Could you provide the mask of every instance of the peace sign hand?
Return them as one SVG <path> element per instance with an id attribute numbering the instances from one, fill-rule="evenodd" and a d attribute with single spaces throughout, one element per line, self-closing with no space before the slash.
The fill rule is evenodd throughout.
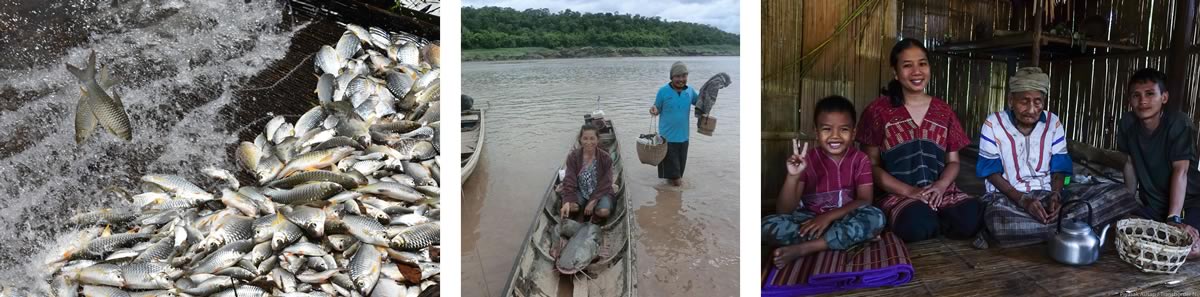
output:
<path id="1" fill-rule="evenodd" d="M 805 159 L 808 149 L 808 143 L 804 143 L 803 149 L 800 148 L 798 139 L 792 139 L 793 145 L 793 154 L 787 160 L 786 164 L 789 176 L 797 176 L 804 172 L 807 167 L 807 163 Z"/>

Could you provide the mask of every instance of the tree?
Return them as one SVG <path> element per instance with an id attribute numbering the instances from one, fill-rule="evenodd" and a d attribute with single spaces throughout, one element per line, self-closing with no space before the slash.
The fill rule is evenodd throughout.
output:
<path id="1" fill-rule="evenodd" d="M 480 8 L 464 7 L 462 11 L 462 45 L 464 49 L 520 47 L 543 47 L 552 48 L 594 46 L 633 47 L 659 47 L 701 45 L 736 45 L 740 43 L 738 35 L 720 30 L 712 26 L 692 23 L 666 21 L 657 16 L 650 17 L 616 12 L 594 13 L 582 13 L 568 9 L 557 13 L 544 9 L 527 9 L 520 11 L 511 8 L 485 7 Z"/>

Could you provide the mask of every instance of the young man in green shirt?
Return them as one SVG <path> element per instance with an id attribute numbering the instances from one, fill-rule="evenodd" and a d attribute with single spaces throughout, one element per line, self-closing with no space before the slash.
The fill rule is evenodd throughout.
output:
<path id="1" fill-rule="evenodd" d="M 1200 221 L 1200 173 L 1198 169 L 1195 137 L 1196 130 L 1189 116 L 1177 110 L 1164 111 L 1164 106 L 1169 100 L 1164 73 L 1147 67 L 1134 73 L 1128 83 L 1128 104 L 1131 110 L 1125 114 L 1118 126 L 1117 148 L 1127 156 L 1124 171 L 1125 181 L 1130 190 L 1136 191 L 1143 204 L 1142 210 L 1135 212 L 1145 218 L 1163 222 L 1185 229 L 1195 237 Z"/>

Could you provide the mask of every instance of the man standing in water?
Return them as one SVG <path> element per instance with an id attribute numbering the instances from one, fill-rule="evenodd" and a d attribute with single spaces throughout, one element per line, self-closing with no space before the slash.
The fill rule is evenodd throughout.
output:
<path id="1" fill-rule="evenodd" d="M 698 96 L 695 90 L 687 86 L 688 71 L 685 64 L 677 61 L 672 66 L 670 70 L 670 81 L 658 90 L 654 104 L 649 111 L 651 115 L 661 115 L 658 129 L 661 136 L 667 141 L 668 151 L 665 158 L 658 166 L 658 177 L 668 179 L 673 186 L 680 186 L 686 163 L 690 129 L 689 125 L 690 121 L 691 106 L 696 104 Z"/>

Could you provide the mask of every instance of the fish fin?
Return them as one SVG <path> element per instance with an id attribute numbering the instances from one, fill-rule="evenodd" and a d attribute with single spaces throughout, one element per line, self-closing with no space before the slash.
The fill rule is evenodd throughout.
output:
<path id="1" fill-rule="evenodd" d="M 101 87 L 103 89 L 109 89 L 119 83 L 119 80 L 114 78 L 111 74 L 107 66 L 100 68 L 97 78 L 97 82 Z"/>
<path id="2" fill-rule="evenodd" d="M 99 237 L 107 237 L 112 235 L 111 225 L 106 225 Z"/>
<path id="3" fill-rule="evenodd" d="M 79 144 L 87 140 L 94 131 L 98 123 L 98 121 L 91 109 L 91 105 L 85 91 L 79 100 L 77 107 L 75 123 L 76 133 L 75 139 L 78 145 Z"/>
<path id="4" fill-rule="evenodd" d="M 87 77 L 84 71 L 80 69 L 69 64 L 65 64 L 68 71 L 78 79 L 78 80 L 83 81 L 87 80 Z"/>
<path id="5" fill-rule="evenodd" d="M 111 96 L 121 109 L 124 110 L 124 107 L 123 102 L 120 97 L 119 95 L 114 93 L 112 96 Z"/>
<path id="6" fill-rule="evenodd" d="M 85 73 L 91 74 L 88 76 L 90 77 L 94 77 L 96 73 L 95 74 L 96 64 L 96 55 L 94 49 L 89 53 L 88 63 L 86 66 Z"/>

